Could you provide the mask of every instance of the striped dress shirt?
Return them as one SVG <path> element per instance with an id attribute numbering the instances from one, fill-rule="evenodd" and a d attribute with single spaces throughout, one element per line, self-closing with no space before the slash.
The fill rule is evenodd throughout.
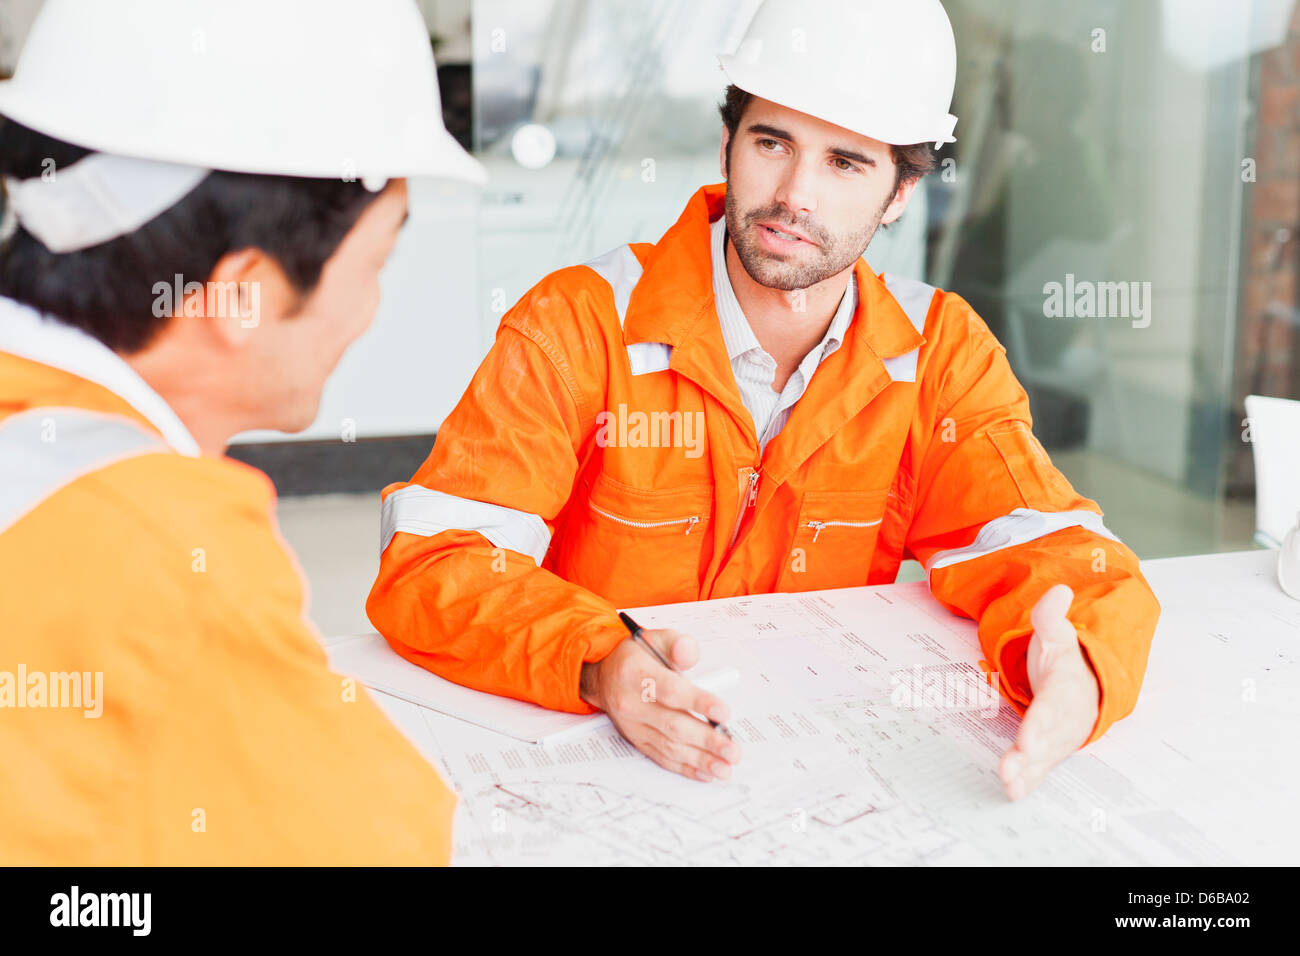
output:
<path id="1" fill-rule="evenodd" d="M 857 302 L 857 289 L 851 275 L 839 306 L 823 339 L 806 354 L 779 394 L 772 388 L 778 366 L 775 359 L 760 345 L 737 299 L 728 274 L 725 255 L 726 219 L 724 214 L 711 227 L 714 296 L 723 338 L 744 405 L 753 419 L 757 439 L 761 450 L 780 432 L 788 420 L 795 404 L 801 398 L 818 366 L 839 348 L 855 313 Z"/>

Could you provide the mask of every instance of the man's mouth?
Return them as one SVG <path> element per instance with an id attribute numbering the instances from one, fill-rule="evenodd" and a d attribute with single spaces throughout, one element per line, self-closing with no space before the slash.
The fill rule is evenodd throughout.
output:
<path id="1" fill-rule="evenodd" d="M 788 231 L 766 223 L 757 224 L 770 235 L 785 242 L 798 243 L 806 243 L 816 245 L 812 241 L 802 234 L 794 231 Z"/>

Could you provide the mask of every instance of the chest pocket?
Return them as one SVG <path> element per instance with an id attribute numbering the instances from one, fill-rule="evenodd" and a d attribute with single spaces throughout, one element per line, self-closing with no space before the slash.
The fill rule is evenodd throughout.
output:
<path id="1" fill-rule="evenodd" d="M 888 500 L 888 491 L 808 492 L 804 494 L 786 563 L 778 581 L 778 590 L 788 592 L 859 586 L 867 583 L 875 549 Z"/>
<path id="2" fill-rule="evenodd" d="M 591 484 L 587 502 L 575 510 L 572 530 L 560 544 L 556 569 L 562 576 L 591 590 L 622 608 L 694 600 L 698 598 L 712 519 L 712 485 L 697 484 L 667 489 L 646 490 L 633 488 L 600 473 Z"/>

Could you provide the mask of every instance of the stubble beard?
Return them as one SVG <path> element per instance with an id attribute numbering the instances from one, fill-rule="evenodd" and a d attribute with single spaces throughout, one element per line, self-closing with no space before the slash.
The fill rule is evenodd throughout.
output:
<path id="1" fill-rule="evenodd" d="M 807 289 L 851 267 L 864 253 L 883 217 L 884 209 L 879 210 L 870 223 L 863 229 L 843 237 L 836 237 L 814 222 L 791 222 L 783 207 L 777 203 L 741 214 L 732 190 L 728 188 L 725 201 L 728 235 L 742 265 L 753 281 L 765 287 L 786 292 Z M 781 257 L 759 247 L 755 232 L 758 222 L 768 222 L 798 230 L 817 244 L 809 248 L 815 254 L 811 260 L 801 261 Z"/>

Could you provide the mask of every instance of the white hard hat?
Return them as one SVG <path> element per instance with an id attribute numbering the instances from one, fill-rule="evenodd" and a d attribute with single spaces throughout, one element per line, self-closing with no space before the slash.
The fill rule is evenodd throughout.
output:
<path id="1" fill-rule="evenodd" d="M 813 116 L 887 144 L 904 145 L 931 142 L 937 147 L 956 140 L 953 134 L 957 118 L 949 113 L 956 78 L 956 46 L 951 24 L 939 0 L 764 0 L 735 53 L 718 57 L 722 68 L 732 84 L 754 95 Z"/>
<path id="2" fill-rule="evenodd" d="M 387 179 L 414 176 L 452 177 L 481 183 L 486 174 L 444 128 L 429 32 L 412 0 L 91 0 L 46 0 L 23 48 L 12 80 L 0 83 L 0 113 L 44 134 L 97 151 L 227 171 L 323 178 Z"/>

